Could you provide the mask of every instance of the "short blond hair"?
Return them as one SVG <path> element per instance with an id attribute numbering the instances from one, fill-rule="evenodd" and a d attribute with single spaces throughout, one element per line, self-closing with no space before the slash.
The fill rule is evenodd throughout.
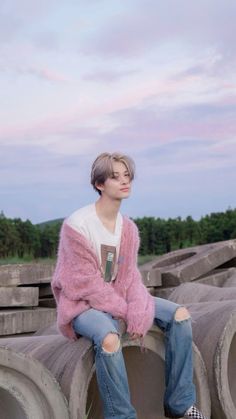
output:
<path id="1" fill-rule="evenodd" d="M 113 172 L 113 168 L 112 163 L 115 162 L 120 162 L 125 165 L 130 176 L 131 182 L 134 178 L 135 170 L 135 166 L 134 162 L 131 157 L 117 152 L 109 153 L 106 152 L 99 155 L 95 160 L 92 165 L 91 174 L 91 183 L 95 190 L 101 195 L 101 191 L 96 187 L 97 184 L 101 185 L 105 183 L 106 179 L 112 176 Z"/>

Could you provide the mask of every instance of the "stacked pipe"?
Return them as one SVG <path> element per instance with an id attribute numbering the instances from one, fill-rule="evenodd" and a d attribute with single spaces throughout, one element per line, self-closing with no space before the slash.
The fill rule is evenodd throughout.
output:
<path id="1" fill-rule="evenodd" d="M 193 320 L 192 324 L 193 328 L 193 338 L 201 353 L 207 369 L 212 406 L 212 411 L 213 419 L 236 419 L 236 288 L 218 287 L 201 284 L 187 283 L 179 286 L 170 294 L 170 300 L 180 304 L 184 304 L 189 310 Z"/>
<path id="2" fill-rule="evenodd" d="M 164 298 L 168 298 L 175 287 L 186 282 L 198 282 L 222 287 L 227 280 L 228 286 L 236 286 L 236 240 L 228 240 L 230 241 L 219 242 L 185 249 L 177 250 L 161 256 L 155 257 L 152 261 L 140 266 L 140 271 L 142 275 L 143 281 L 149 290 L 151 294 Z"/>
<path id="3" fill-rule="evenodd" d="M 88 410 L 90 419 L 102 419 L 102 413 L 94 369 L 94 353 L 90 342 L 84 338 L 72 343 L 58 334 L 54 324 L 34 336 L 0 339 L 0 400 L 1 418 L 6 419 L 56 418 L 85 419 Z M 211 412 L 210 399 L 207 379 L 209 380 L 213 410 L 212 419 L 236 419 L 234 401 L 236 395 L 235 372 L 235 352 L 236 348 L 235 327 L 235 300 L 219 301 L 219 290 L 215 289 L 217 301 L 210 301 L 198 303 L 187 303 L 193 318 L 194 341 L 199 347 L 207 367 L 207 378 L 203 360 L 196 346 L 194 344 L 194 379 L 196 384 L 198 404 L 208 418 Z M 140 268 L 144 282 L 152 294 L 168 298 L 177 290 L 180 284 L 190 281 L 194 285 L 200 282 L 229 287 L 226 292 L 228 298 L 233 298 L 235 292 L 233 287 L 236 276 L 236 241 L 230 241 L 181 250 L 163 256 Z M 125 335 L 122 343 L 129 379 L 133 404 L 137 410 L 139 419 L 164 419 L 162 404 L 164 389 L 164 345 L 163 336 L 159 329 L 154 327 L 145 338 L 146 351 L 141 353 L 138 342 L 132 341 Z M 54 321 L 56 315 L 55 308 L 38 307 L 39 299 L 48 297 L 51 274 L 37 272 L 35 280 L 30 280 L 30 274 L 25 272 L 23 266 L 17 270 L 9 267 L 0 269 L 0 284 L 2 295 L 9 296 L 3 300 L 8 300 L 15 304 L 13 316 L 9 307 L 0 307 L 0 335 L 32 332 L 44 325 L 48 325 Z M 24 292 L 35 296 L 36 304 L 31 300 L 26 308 L 26 299 L 22 297 Z M 47 317 L 43 318 L 43 310 L 51 310 L 52 318 Z M 207 293 L 205 287 L 204 296 L 212 300 L 212 291 Z M 16 298 L 17 293 L 21 294 L 21 300 Z M 34 315 L 41 308 L 41 314 Z M 171 299 L 177 298 L 172 295 Z M 21 288 L 21 292 L 16 289 Z"/>
<path id="4" fill-rule="evenodd" d="M 72 343 L 57 333 L 55 326 L 43 331 L 44 335 L 14 338 L 5 338 L 0 341 L 0 398 L 4 415 L 0 414 L 2 419 L 24 419 L 28 418 L 57 419 L 85 419 L 86 414 L 89 410 L 89 418 L 103 419 L 101 405 L 98 393 L 94 368 L 94 354 L 90 341 L 82 338 Z M 128 335 L 124 335 L 122 343 L 131 391 L 132 401 L 137 410 L 139 419 L 164 419 L 162 404 L 164 389 L 164 344 L 163 335 L 157 327 L 153 327 L 146 337 L 144 343 L 146 350 L 142 352 L 137 341 L 129 340 Z M 199 404 L 206 415 L 210 416 L 210 399 L 205 368 L 200 354 L 194 344 L 194 378 L 196 385 Z M 55 333 L 50 335 L 46 333 Z"/>
<path id="5" fill-rule="evenodd" d="M 144 283 L 153 295 L 169 299 L 180 304 L 185 304 L 191 313 L 193 320 L 193 337 L 203 357 L 207 370 L 211 396 L 212 408 L 212 419 L 236 419 L 236 413 L 236 300 L 236 240 L 221 242 L 179 250 L 155 258 L 150 262 L 144 265 L 140 269 Z"/>

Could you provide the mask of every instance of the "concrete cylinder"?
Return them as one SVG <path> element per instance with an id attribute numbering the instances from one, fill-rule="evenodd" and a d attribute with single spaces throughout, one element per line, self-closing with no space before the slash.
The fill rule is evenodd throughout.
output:
<path id="1" fill-rule="evenodd" d="M 30 419 L 34 418 L 41 419 L 70 419 L 85 419 L 87 392 L 93 368 L 93 351 L 90 342 L 86 339 L 82 338 L 75 342 L 71 342 L 58 334 L 53 335 L 33 336 L 20 338 L 0 339 L 0 370 L 2 370 L 3 361 L 3 357 L 8 358 L 8 352 L 14 352 L 18 358 L 29 359 L 39 367 L 37 373 L 33 371 L 30 386 L 34 386 L 34 382 L 38 380 L 41 386 L 45 385 L 45 397 L 57 393 L 58 397 L 60 395 L 64 403 L 64 410 L 58 400 L 54 400 L 52 404 L 47 404 L 45 408 L 45 403 L 38 396 L 38 391 L 34 391 L 35 397 L 39 399 L 36 411 L 32 414 L 24 404 L 19 402 L 21 407 L 25 410 L 25 416 L 19 417 L 17 412 L 5 419 Z M 20 378 L 19 382 L 24 380 L 24 375 L 28 374 L 29 367 L 28 363 L 21 363 Z M 14 374 L 9 381 L 9 387 L 5 389 L 9 394 L 11 386 L 15 386 Z M 52 383 L 51 388 L 45 380 L 44 373 L 51 377 Z M 5 388 L 0 379 L 0 388 Z M 13 366 L 13 375 L 17 367 Z M 55 412 L 51 413 L 53 408 Z M 45 413 L 45 409 L 49 413 Z"/>
<path id="2" fill-rule="evenodd" d="M 157 327 L 153 327 L 145 338 L 145 345 L 146 351 L 142 353 L 136 342 L 129 340 L 126 335 L 123 341 L 123 350 L 128 376 L 132 402 L 135 407 L 139 419 L 165 419 L 163 408 L 164 384 L 165 381 L 164 376 L 165 360 L 164 347 L 164 335 Z M 205 414 L 210 417 L 211 408 L 210 405 L 210 397 L 205 367 L 200 353 L 195 345 L 193 346 L 194 360 L 194 380 L 197 392 L 197 403 Z M 92 378 L 88 393 L 87 407 L 92 406 L 89 418 L 103 419 L 100 400 L 93 395 L 98 393 L 95 375 Z"/>
<path id="3" fill-rule="evenodd" d="M 0 397 L 1 403 L 7 406 L 3 419 L 60 419 L 85 419 L 87 412 L 90 411 L 89 418 L 103 419 L 102 411 L 96 383 L 94 361 L 94 352 L 90 341 L 84 338 L 80 338 L 75 342 L 70 342 L 62 336 L 54 334 L 55 335 L 33 336 L 20 338 L 0 339 Z M 137 410 L 139 419 L 164 419 L 163 407 L 164 381 L 164 337 L 162 333 L 157 327 L 153 327 L 144 339 L 145 352 L 140 351 L 139 342 L 130 340 L 126 334 L 122 342 L 133 403 Z M 210 416 L 210 398 L 205 369 L 200 353 L 194 345 L 194 378 L 197 390 L 198 404 L 206 415 Z"/>
<path id="4" fill-rule="evenodd" d="M 231 277 L 227 278 L 223 284 L 223 287 L 235 287 L 236 290 L 236 274 L 232 275 Z"/>
<path id="5" fill-rule="evenodd" d="M 0 403 L 1 419 L 30 419 L 34 418 L 41 419 L 69 419 L 67 401 L 57 382 L 49 370 L 42 365 L 37 359 L 32 358 L 29 354 L 19 351 L 16 344 L 18 340 L 22 340 L 27 338 L 13 338 L 11 339 L 1 339 L 0 344 Z"/>
<path id="6" fill-rule="evenodd" d="M 52 325 L 42 327 L 35 332 L 34 335 L 35 336 L 41 336 L 52 335 L 56 335 L 60 334 L 59 329 L 58 331 L 57 324 L 55 323 L 50 324 Z"/>
<path id="7" fill-rule="evenodd" d="M 192 325 L 194 342 L 196 343 L 201 353 L 207 369 L 212 407 L 212 417 L 215 419 L 236 419 L 236 307 L 235 300 L 228 300 L 226 301 L 211 301 L 185 304 L 191 314 L 193 321 Z M 179 296 L 174 295 L 170 298 L 179 304 L 184 303 Z M 223 294 L 226 289 L 222 289 Z"/>
<path id="8" fill-rule="evenodd" d="M 196 283 L 184 283 L 175 288 L 170 294 L 168 299 L 177 303 L 183 304 L 190 303 L 212 301 L 218 301 L 231 300 L 236 299 L 236 287 L 229 288 L 225 288 L 208 285 L 204 284 Z"/>
<path id="9" fill-rule="evenodd" d="M 164 383 L 164 361 L 165 357 L 164 350 L 164 338 L 163 334 L 157 327 L 153 327 L 144 339 L 145 351 L 141 353 L 138 341 L 131 341 L 126 334 L 122 339 L 122 343 L 133 404 L 137 410 L 139 419 L 164 419 L 163 405 Z M 86 412 L 90 411 L 89 419 L 103 419 L 101 402 L 99 397 L 96 379 L 94 363 L 94 356 L 91 343 L 86 339 L 82 338 L 73 344 L 69 342 L 61 336 L 54 336 L 55 343 L 60 344 L 61 350 L 59 351 L 54 347 L 53 357 L 47 354 L 51 361 L 55 357 L 58 363 L 58 367 L 53 369 L 51 365 L 47 362 L 47 366 L 59 381 L 63 391 L 68 399 L 70 415 L 71 419 L 84 419 Z M 197 391 L 198 403 L 207 416 L 210 416 L 210 396 L 204 363 L 195 344 L 193 348 L 194 354 L 194 379 Z M 56 328 L 52 326 L 50 330 L 55 332 Z M 48 333 L 47 328 L 40 333 Z M 62 380 L 62 373 L 67 376 Z M 64 365 L 66 359 L 69 365 Z M 55 371 L 59 367 L 60 373 Z"/>

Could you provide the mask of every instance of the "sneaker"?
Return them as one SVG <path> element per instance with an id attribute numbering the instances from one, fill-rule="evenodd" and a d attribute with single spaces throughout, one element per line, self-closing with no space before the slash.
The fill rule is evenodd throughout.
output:
<path id="1" fill-rule="evenodd" d="M 187 410 L 184 416 L 185 419 L 193 418 L 194 419 L 208 419 L 196 408 L 197 407 L 193 405 L 192 407 L 191 405 L 191 408 Z"/>

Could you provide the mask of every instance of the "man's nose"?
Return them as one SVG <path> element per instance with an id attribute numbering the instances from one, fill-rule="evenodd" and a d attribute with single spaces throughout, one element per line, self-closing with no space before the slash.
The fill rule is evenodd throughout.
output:
<path id="1" fill-rule="evenodd" d="M 127 176 L 123 176 L 121 179 L 121 183 L 124 184 L 130 183 L 129 182 L 129 180 Z"/>

